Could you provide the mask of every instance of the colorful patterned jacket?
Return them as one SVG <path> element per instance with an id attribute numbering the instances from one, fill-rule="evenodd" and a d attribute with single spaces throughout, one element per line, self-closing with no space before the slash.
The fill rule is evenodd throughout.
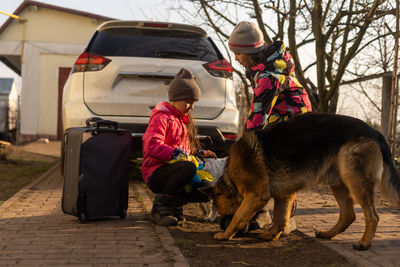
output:
<path id="1" fill-rule="evenodd" d="M 286 120 L 293 115 L 305 113 L 312 110 L 308 96 L 305 90 L 294 75 L 294 62 L 289 52 L 287 51 L 283 42 L 278 41 L 266 47 L 265 52 L 265 59 L 259 64 L 251 69 L 247 74 L 251 82 L 254 92 L 253 100 L 250 107 L 249 114 L 246 124 L 246 129 L 262 128 L 265 124 Z"/>

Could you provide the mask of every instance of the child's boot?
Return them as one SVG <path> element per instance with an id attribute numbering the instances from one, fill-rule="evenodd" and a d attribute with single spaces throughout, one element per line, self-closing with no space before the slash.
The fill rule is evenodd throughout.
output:
<path id="1" fill-rule="evenodd" d="M 174 198 L 174 197 L 164 194 L 157 194 L 155 197 L 150 217 L 150 219 L 153 223 L 164 226 L 175 226 L 178 224 L 178 220 L 174 215 L 175 208 L 173 204 Z"/>
<path id="2" fill-rule="evenodd" d="M 185 222 L 186 220 L 185 216 L 183 214 L 183 206 L 188 203 L 187 202 L 184 198 L 180 197 L 175 197 L 175 199 L 173 203 L 174 205 L 174 215 L 178 220 L 179 221 Z"/>

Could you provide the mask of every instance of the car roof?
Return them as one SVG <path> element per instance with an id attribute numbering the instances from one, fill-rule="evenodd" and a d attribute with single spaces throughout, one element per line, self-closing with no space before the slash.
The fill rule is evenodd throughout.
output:
<path id="1" fill-rule="evenodd" d="M 155 29 L 172 30 L 178 30 L 198 33 L 207 36 L 207 33 L 201 28 L 197 26 L 185 24 L 177 23 L 166 22 L 156 21 L 143 21 L 123 20 L 113 20 L 102 23 L 97 29 L 97 31 L 101 31 L 106 29 L 127 27 Z"/>

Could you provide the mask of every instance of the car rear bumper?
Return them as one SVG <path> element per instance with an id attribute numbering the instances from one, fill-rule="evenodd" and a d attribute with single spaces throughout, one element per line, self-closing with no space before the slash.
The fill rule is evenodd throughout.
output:
<path id="1" fill-rule="evenodd" d="M 132 145 L 133 157 L 138 158 L 142 157 L 142 137 L 146 130 L 148 125 L 148 117 L 114 116 L 100 116 L 91 112 L 82 101 L 81 99 L 64 103 L 63 110 L 63 126 L 64 130 L 71 127 L 78 127 L 85 126 L 86 119 L 93 117 L 100 117 L 107 120 L 117 121 L 119 124 L 119 128 L 127 129 L 131 131 L 133 140 Z M 227 156 L 230 146 L 236 141 L 232 139 L 226 139 L 223 134 L 230 134 L 237 135 L 239 126 L 238 128 L 239 113 L 235 106 L 231 104 L 226 106 L 219 116 L 213 120 L 196 119 L 196 124 L 198 128 L 198 137 L 200 140 L 203 149 L 208 149 L 213 151 L 220 157 Z"/>
<path id="2" fill-rule="evenodd" d="M 208 149 L 213 151 L 220 157 L 224 157 L 228 155 L 229 150 L 231 146 L 236 140 L 230 139 L 226 139 L 221 131 L 217 127 L 209 126 L 198 126 L 198 134 L 197 138 L 201 141 L 200 142 L 203 149 Z M 134 158 L 138 158 L 142 157 L 142 138 L 147 128 L 148 124 L 128 123 L 120 123 L 118 128 L 126 129 L 131 131 L 132 139 L 132 150 Z"/>

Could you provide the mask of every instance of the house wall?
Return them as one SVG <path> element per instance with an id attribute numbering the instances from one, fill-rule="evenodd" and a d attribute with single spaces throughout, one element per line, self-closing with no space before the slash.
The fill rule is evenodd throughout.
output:
<path id="1" fill-rule="evenodd" d="M 25 26 L 25 40 L 29 41 L 38 42 L 70 43 L 70 44 L 85 43 L 92 34 L 95 28 L 103 22 L 91 18 L 68 13 L 46 8 L 40 7 L 35 10 L 30 6 L 28 6 L 18 15 L 22 18 L 27 19 Z M 14 20 L 0 36 L 0 40 L 21 41 L 23 26 L 25 24 L 18 20 Z"/>
<path id="2" fill-rule="evenodd" d="M 8 108 L 8 95 L 0 95 L 0 135 L 6 131 L 7 114 Z"/>
<path id="3" fill-rule="evenodd" d="M 24 24 L 15 19 L 0 35 L 0 55 L 20 55 L 23 47 L 21 71 L 21 87 L 20 142 L 32 140 L 42 136 L 56 139 L 57 123 L 58 76 L 58 67 L 71 67 L 78 55 L 82 52 L 95 29 L 103 22 L 92 18 L 42 7 L 34 8 L 28 6 L 18 15 L 28 20 Z M 25 27 L 24 41 L 22 43 L 23 27 Z"/>
<path id="4" fill-rule="evenodd" d="M 57 135 L 58 103 L 57 101 L 58 97 L 58 75 L 59 67 L 71 67 L 76 60 L 76 56 L 72 55 L 41 54 L 40 59 L 40 85 L 38 118 L 39 116 L 38 125 L 38 134 L 42 135 L 44 134 L 53 135 Z"/>
<path id="5" fill-rule="evenodd" d="M 54 71 L 49 71 L 45 65 L 46 61 L 50 57 L 46 56 L 50 50 L 54 55 L 58 55 L 61 60 L 58 64 L 60 67 L 72 65 L 74 61 L 70 60 L 67 64 L 63 56 L 67 56 L 71 59 L 76 59 L 80 53 L 84 49 L 84 45 L 74 44 L 53 43 L 35 42 L 29 42 L 25 46 L 24 60 L 22 66 L 21 113 L 21 127 L 20 131 L 21 135 L 25 135 L 25 139 L 20 141 L 28 141 L 31 139 L 35 139 L 38 135 L 51 138 L 55 138 L 53 130 L 48 132 L 43 129 L 56 129 L 57 124 L 53 125 L 54 121 L 50 120 L 45 116 L 40 116 L 42 105 L 46 106 L 48 99 L 47 95 L 54 95 L 53 92 L 57 92 L 58 88 L 57 82 L 58 80 L 58 75 L 54 75 Z M 53 98 L 50 102 L 57 103 L 57 98 Z M 51 62 L 53 69 L 59 68 L 54 66 L 54 61 Z M 45 127 L 44 124 L 50 124 Z M 46 97 L 43 99 L 40 97 Z M 50 86 L 57 85 L 54 87 Z"/>

